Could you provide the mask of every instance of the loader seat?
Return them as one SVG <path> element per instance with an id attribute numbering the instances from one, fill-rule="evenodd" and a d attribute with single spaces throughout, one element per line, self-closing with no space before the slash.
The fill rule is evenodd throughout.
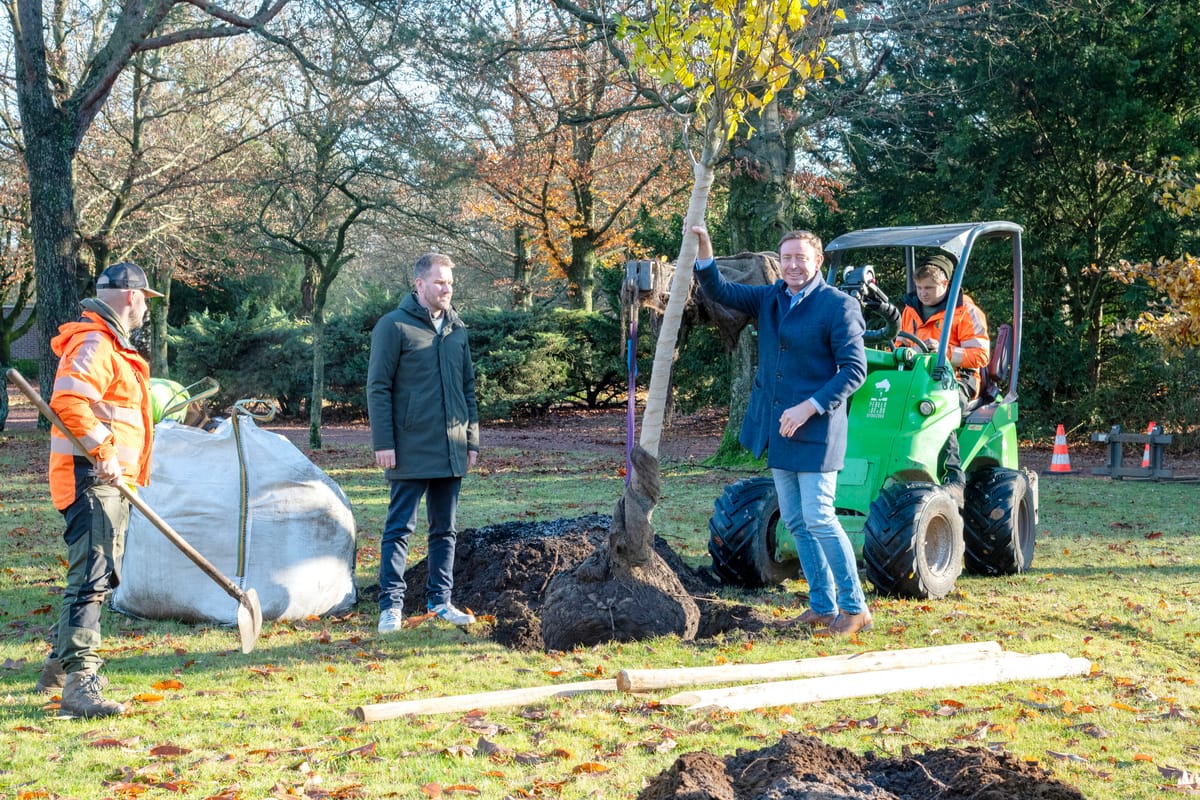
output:
<path id="1" fill-rule="evenodd" d="M 1012 327 L 1008 324 L 1002 324 L 997 328 L 995 344 L 991 356 L 982 376 L 982 384 L 979 395 L 973 399 L 964 412 L 965 416 L 981 406 L 990 404 L 1002 396 L 1007 389 L 1011 373 L 1013 344 Z"/>

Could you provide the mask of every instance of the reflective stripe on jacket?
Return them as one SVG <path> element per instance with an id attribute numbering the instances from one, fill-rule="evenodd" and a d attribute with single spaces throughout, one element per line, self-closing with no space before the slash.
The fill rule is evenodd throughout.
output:
<path id="1" fill-rule="evenodd" d="M 50 341 L 53 351 L 60 359 L 49 405 L 95 459 L 104 460 L 115 454 L 121 465 L 126 481 L 141 486 L 148 485 L 153 431 L 148 388 L 149 366 L 139 353 L 120 338 L 99 314 L 85 309 L 80 320 L 60 326 L 60 334 Z M 88 485 L 79 483 L 75 447 L 56 427 L 51 432 L 49 479 L 52 501 L 59 510 L 67 508 Z"/>

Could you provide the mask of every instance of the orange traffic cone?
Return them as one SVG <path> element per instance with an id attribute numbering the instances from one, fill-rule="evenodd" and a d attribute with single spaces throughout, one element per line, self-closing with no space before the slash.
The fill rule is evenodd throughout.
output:
<path id="1" fill-rule="evenodd" d="M 1147 469 L 1151 466 L 1150 461 L 1151 447 L 1149 441 L 1144 445 L 1144 450 L 1141 465 L 1142 469 Z M 1147 435 L 1152 435 L 1156 426 L 1155 422 L 1151 421 L 1146 431 Z"/>
<path id="2" fill-rule="evenodd" d="M 1051 473 L 1072 473 L 1067 446 L 1064 426 L 1060 423 L 1057 427 L 1055 436 L 1052 459 L 1049 469 Z"/>

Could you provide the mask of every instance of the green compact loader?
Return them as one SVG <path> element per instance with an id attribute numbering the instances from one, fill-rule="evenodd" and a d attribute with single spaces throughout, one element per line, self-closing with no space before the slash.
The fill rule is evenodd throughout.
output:
<path id="1" fill-rule="evenodd" d="M 827 281 L 861 300 L 867 325 L 867 377 L 849 401 L 849 437 L 844 469 L 839 474 L 835 506 L 869 580 L 881 595 L 940 599 L 951 591 L 963 569 L 980 576 L 1022 573 L 1032 562 L 1038 512 L 1037 475 L 1018 466 L 1017 391 L 1022 335 L 1022 228 L 1008 221 L 869 229 L 844 234 L 826 245 Z M 956 265 L 948 289 L 950 298 L 957 298 L 970 274 L 972 286 L 993 298 L 1011 296 L 1011 315 L 992 306 L 988 321 L 992 348 L 979 396 L 961 410 L 953 367 L 946 361 L 950 326 L 945 324 L 937 354 L 928 352 L 920 341 L 897 332 L 899 313 L 888 297 L 914 290 L 913 272 L 924 256 L 937 252 L 951 255 Z M 774 481 L 768 476 L 748 478 L 732 485 L 717 499 L 710 523 L 709 549 L 715 573 L 726 583 L 754 588 L 800 577 L 795 540 L 780 521 Z M 967 482 L 961 509 L 954 494 L 941 485 L 943 449 L 951 435 L 956 433 Z"/>

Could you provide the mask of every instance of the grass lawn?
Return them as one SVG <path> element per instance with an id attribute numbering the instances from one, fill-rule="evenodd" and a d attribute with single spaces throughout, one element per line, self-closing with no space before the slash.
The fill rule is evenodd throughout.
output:
<path id="1" fill-rule="evenodd" d="M 849 641 L 793 633 L 692 642 L 667 639 L 550 654 L 508 651 L 467 631 L 427 624 L 383 639 L 375 634 L 376 607 L 366 602 L 342 617 L 281 624 L 268 621 L 253 653 L 241 654 L 233 629 L 131 619 L 106 610 L 104 621 L 109 696 L 131 707 L 124 718 L 64 720 L 32 688 L 45 653 L 46 632 L 57 614 L 64 571 L 60 515 L 50 506 L 45 485 L 45 433 L 0 433 L 0 798 L 66 798 L 505 797 L 630 797 L 683 752 L 703 749 L 722 755 L 773 743 L 787 730 L 807 732 L 854 751 L 898 755 L 905 748 L 981 745 L 997 747 L 1042 764 L 1092 798 L 1159 798 L 1175 787 L 1200 791 L 1200 692 L 1194 684 L 1200 665 L 1197 487 L 1043 475 L 1036 555 L 1031 572 L 1011 578 L 962 578 L 952 596 L 934 603 L 871 597 L 876 630 Z M 656 704 L 665 693 L 648 696 L 594 694 L 551 700 L 532 707 L 361 723 L 350 713 L 355 705 L 611 677 L 623 668 L 752 662 L 990 640 L 1019 653 L 1063 652 L 1093 661 L 1090 677 L 920 692 L 732 714 L 697 714 Z M 623 486 L 620 457 L 507 451 L 492 452 L 463 486 L 460 529 L 511 520 L 609 513 Z M 706 562 L 707 517 L 719 491 L 742 474 L 668 462 L 663 469 L 664 497 L 654 515 L 655 528 L 693 565 Z M 359 525 L 358 584 L 377 583 L 378 536 L 387 494 L 366 447 L 324 450 L 313 457 L 347 491 Z M 799 614 L 798 584 L 748 598 L 781 616 Z M 424 557 L 424 538 L 417 536 L 412 558 Z"/>

